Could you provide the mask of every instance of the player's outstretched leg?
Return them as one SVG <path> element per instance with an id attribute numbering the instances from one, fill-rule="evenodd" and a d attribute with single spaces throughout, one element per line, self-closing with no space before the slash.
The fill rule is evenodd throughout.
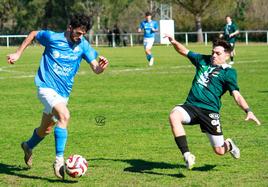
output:
<path id="1" fill-rule="evenodd" d="M 188 119 L 185 120 L 185 118 L 191 118 L 189 116 L 186 112 L 182 107 L 178 106 L 172 110 L 172 111 L 169 118 L 172 132 L 175 138 L 175 141 L 183 156 L 186 164 L 186 168 L 188 169 L 192 169 L 194 167 L 195 161 L 195 157 L 194 155 L 190 153 L 188 146 L 186 135 L 183 126 L 182 122 L 184 121 L 186 122 L 190 120 Z"/>
<path id="2" fill-rule="evenodd" d="M 23 148 L 24 154 L 24 160 L 27 166 L 30 168 L 32 167 L 32 151 L 28 146 L 26 142 L 22 142 L 21 145 L 22 150 Z"/>
<path id="3" fill-rule="evenodd" d="M 240 158 L 240 150 L 234 143 L 230 138 L 229 138 L 225 140 L 229 143 L 230 147 L 230 154 L 231 154 L 233 158 L 238 159 Z"/>
<path id="4" fill-rule="evenodd" d="M 44 137 L 40 137 L 37 133 L 37 129 L 34 129 L 34 131 L 32 137 L 26 142 L 22 142 L 21 145 L 22 150 L 23 148 L 24 154 L 24 160 L 27 166 L 31 168 L 32 166 L 32 151 L 34 148 L 35 147 L 44 139 Z"/>

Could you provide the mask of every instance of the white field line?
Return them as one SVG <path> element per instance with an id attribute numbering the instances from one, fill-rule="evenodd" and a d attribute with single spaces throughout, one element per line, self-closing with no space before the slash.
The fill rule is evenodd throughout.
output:
<path id="1" fill-rule="evenodd" d="M 31 78 L 35 77 L 35 74 L 29 74 L 29 72 L 20 71 L 8 70 L 14 68 L 14 66 L 8 65 L 10 66 L 6 66 L 0 67 L 0 80 L 11 79 Z M 153 67 L 148 67 L 144 68 L 131 68 L 115 70 L 111 70 L 107 73 L 116 74 L 117 74 L 129 72 L 138 72 L 149 73 L 151 72 L 149 71 L 153 70 Z M 163 68 L 156 68 L 156 70 L 161 70 L 176 69 L 187 68 L 191 68 L 194 66 L 190 64 L 187 65 L 183 65 L 177 66 L 170 68 L 168 66 Z M 235 62 L 235 64 L 239 64 L 255 63 L 260 62 L 260 60 L 247 60 L 243 61 Z M 173 72 L 165 71 L 154 72 L 156 71 L 152 72 L 151 73 L 163 74 L 170 74 Z M 1 76 L 1 72 L 5 72 L 13 74 L 17 74 L 16 75 L 4 76 L 6 77 Z M 86 75 L 87 73 L 87 71 L 80 71 L 79 70 L 78 75 Z M 89 69 L 88 71 L 90 71 Z M 18 75 L 19 74 L 21 75 Z"/>

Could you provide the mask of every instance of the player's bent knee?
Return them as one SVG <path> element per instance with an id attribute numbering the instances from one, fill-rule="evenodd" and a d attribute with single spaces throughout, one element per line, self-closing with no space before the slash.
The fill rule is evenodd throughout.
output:
<path id="1" fill-rule="evenodd" d="M 182 120 L 180 116 L 180 113 L 176 111 L 172 111 L 169 116 L 170 124 L 172 127 L 175 121 L 176 122 L 180 122 L 181 124 Z"/>
<path id="2" fill-rule="evenodd" d="M 180 117 L 180 113 L 177 111 L 172 111 L 169 116 L 170 119 L 173 120 L 181 120 Z"/>
<path id="3" fill-rule="evenodd" d="M 216 154 L 221 156 L 225 154 L 225 152 L 224 147 L 214 147 L 213 149 Z"/>
<path id="4" fill-rule="evenodd" d="M 44 135 L 44 136 L 49 135 L 52 131 L 52 129 L 54 128 L 50 127 L 46 129 L 45 128 Z"/>
<path id="5" fill-rule="evenodd" d="M 52 127 L 49 127 L 45 129 L 43 128 L 38 128 L 37 132 L 38 136 L 43 137 L 47 136 L 48 135 L 52 132 Z"/>
<path id="6" fill-rule="evenodd" d="M 59 126 L 63 125 L 63 126 L 67 125 L 70 119 L 70 115 L 69 112 L 66 112 L 59 115 L 58 123 L 62 125 Z"/>
<path id="7" fill-rule="evenodd" d="M 146 54 L 151 54 L 151 49 L 145 49 Z"/>

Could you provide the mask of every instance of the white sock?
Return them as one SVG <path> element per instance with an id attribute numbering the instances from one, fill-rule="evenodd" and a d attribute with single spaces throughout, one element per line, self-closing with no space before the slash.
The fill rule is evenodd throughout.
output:
<path id="1" fill-rule="evenodd" d="M 184 158 L 187 158 L 190 154 L 190 152 L 186 152 L 183 154 Z"/>
<path id="2" fill-rule="evenodd" d="M 56 156 L 56 161 L 64 162 L 64 157 L 62 156 Z"/>

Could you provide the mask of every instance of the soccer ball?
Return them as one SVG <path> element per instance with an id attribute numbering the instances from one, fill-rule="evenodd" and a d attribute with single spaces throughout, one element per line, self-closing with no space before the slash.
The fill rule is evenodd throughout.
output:
<path id="1" fill-rule="evenodd" d="M 68 158 L 65 162 L 65 168 L 66 172 L 70 177 L 77 178 L 83 176 L 86 172 L 88 168 L 88 164 L 86 160 L 86 159 L 79 155 L 72 155 L 68 157 Z"/>

